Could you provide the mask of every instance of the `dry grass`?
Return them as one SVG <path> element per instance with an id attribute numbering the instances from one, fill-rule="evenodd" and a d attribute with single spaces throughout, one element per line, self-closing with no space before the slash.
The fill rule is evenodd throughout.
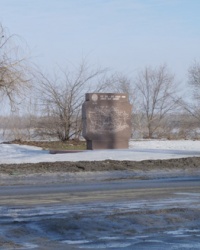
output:
<path id="1" fill-rule="evenodd" d="M 27 145 L 40 147 L 46 150 L 81 150 L 85 150 L 86 148 L 86 142 L 84 141 L 72 140 L 64 142 L 60 141 L 26 141 L 16 140 L 18 141 L 14 141 L 10 142 L 10 143 L 22 145 Z"/>

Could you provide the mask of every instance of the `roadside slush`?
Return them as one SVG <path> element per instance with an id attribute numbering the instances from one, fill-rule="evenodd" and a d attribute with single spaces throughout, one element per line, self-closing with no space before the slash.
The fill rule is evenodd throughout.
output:
<path id="1" fill-rule="evenodd" d="M 200 157 L 189 157 L 187 158 L 165 160 L 156 160 L 134 161 L 118 161 L 110 160 L 100 161 L 58 162 L 45 162 L 37 163 L 15 164 L 0 164 L 0 186 L 9 185 L 32 185 L 56 183 L 78 183 L 116 180 L 141 180 L 176 177 L 193 176 L 200 176 Z"/>

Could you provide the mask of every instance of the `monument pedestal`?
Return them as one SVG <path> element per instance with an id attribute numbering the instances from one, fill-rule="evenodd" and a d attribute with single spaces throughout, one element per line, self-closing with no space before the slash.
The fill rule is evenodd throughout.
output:
<path id="1" fill-rule="evenodd" d="M 107 141 L 105 140 L 101 141 L 103 140 L 88 140 L 86 141 L 87 143 L 87 148 L 88 150 L 99 149 L 125 149 L 129 147 L 129 145 L 127 140 L 123 141 L 119 140 L 121 141 L 114 141 L 114 142 L 111 140 Z"/>

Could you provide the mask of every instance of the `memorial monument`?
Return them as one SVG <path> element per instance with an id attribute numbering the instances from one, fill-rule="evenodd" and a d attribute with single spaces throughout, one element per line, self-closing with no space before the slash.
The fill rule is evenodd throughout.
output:
<path id="1" fill-rule="evenodd" d="M 131 136 L 131 111 L 132 107 L 129 102 L 128 98 L 128 94 L 119 93 L 87 93 L 85 101 L 82 107 L 83 131 L 83 136 L 87 142 L 87 149 L 119 149 L 128 148 L 129 140 Z"/>

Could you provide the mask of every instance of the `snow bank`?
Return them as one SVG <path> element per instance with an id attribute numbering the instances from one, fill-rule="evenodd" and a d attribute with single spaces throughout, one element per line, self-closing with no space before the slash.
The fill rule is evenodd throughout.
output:
<path id="1" fill-rule="evenodd" d="M 108 159 L 115 160 L 125 160 L 138 161 L 154 159 L 168 159 L 189 157 L 198 156 L 200 157 L 200 141 L 185 140 L 181 141 L 167 141 L 147 140 L 142 141 L 130 141 L 129 149 L 119 150 L 102 150 L 86 151 L 77 153 L 57 154 L 53 155 L 48 152 L 37 147 L 20 145 L 12 144 L 0 144 L 0 164 L 7 163 L 31 163 L 44 162 L 67 161 L 99 161 Z"/>

